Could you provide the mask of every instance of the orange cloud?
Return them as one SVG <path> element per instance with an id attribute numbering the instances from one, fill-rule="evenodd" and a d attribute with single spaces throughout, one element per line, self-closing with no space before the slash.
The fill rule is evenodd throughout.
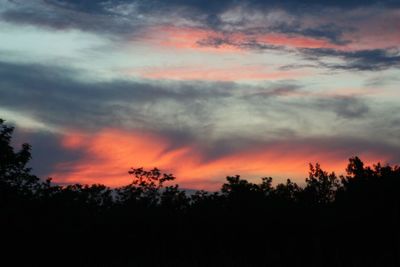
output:
<path id="1" fill-rule="evenodd" d="M 267 80 L 290 79 L 305 76 L 309 74 L 307 71 L 302 70 L 292 71 L 272 71 L 263 66 L 246 66 L 223 68 L 216 68 L 212 67 L 206 68 L 200 66 L 196 67 L 191 67 L 188 66 L 184 67 L 166 67 L 168 68 L 152 67 L 131 69 L 124 72 L 126 74 L 148 79 L 160 79 L 183 80 L 197 80 L 220 81 L 254 81 Z"/>
<path id="2" fill-rule="evenodd" d="M 266 34 L 268 35 L 256 36 L 256 40 L 261 43 L 279 46 L 284 46 L 298 48 L 340 48 L 340 46 L 333 44 L 326 40 L 307 37 L 301 36 L 290 36 L 282 34 Z"/>
<path id="3" fill-rule="evenodd" d="M 131 181 L 127 172 L 130 167 L 141 167 L 150 168 L 157 167 L 166 172 L 170 172 L 176 175 L 180 187 L 213 190 L 218 189 L 225 180 L 225 176 L 239 174 L 250 179 L 254 179 L 264 176 L 271 176 L 276 178 L 275 182 L 279 182 L 287 178 L 292 178 L 296 181 L 301 183 L 308 174 L 308 162 L 321 162 L 324 169 L 343 172 L 347 162 L 347 158 L 354 155 L 344 155 L 343 151 L 336 151 L 326 152 L 315 146 L 311 148 L 305 144 L 295 147 L 292 143 L 279 142 L 254 148 L 245 149 L 211 159 L 207 158 L 203 148 L 195 144 L 185 145 L 174 148 L 167 138 L 147 132 L 137 131 L 129 132 L 111 129 L 106 129 L 94 135 L 73 133 L 66 135 L 62 144 L 67 149 L 78 149 L 84 151 L 84 158 L 76 161 L 60 163 L 56 167 L 56 171 L 51 175 L 56 182 L 67 183 L 101 183 L 111 186 L 118 186 L 127 184 Z M 384 155 L 379 157 L 373 154 L 360 155 L 368 163 L 388 159 Z"/>
<path id="4" fill-rule="evenodd" d="M 236 53 L 241 52 L 241 49 L 227 44 L 223 44 L 217 47 L 203 46 L 199 45 L 199 41 L 209 38 L 223 38 L 223 34 L 210 30 L 206 29 L 194 28 L 183 27 L 183 28 L 168 26 L 158 26 L 160 27 L 155 27 L 149 30 L 149 32 L 143 37 L 142 41 L 155 46 L 162 47 L 169 49 L 188 49 L 201 51 L 206 52 L 232 52 Z"/>
<path id="5" fill-rule="evenodd" d="M 308 37 L 273 33 L 249 34 L 239 32 L 233 33 L 224 33 L 215 31 L 210 29 L 192 28 L 187 27 L 159 26 L 151 29 L 141 40 L 148 44 L 169 49 L 188 49 L 206 52 L 224 52 L 237 53 L 245 51 L 240 47 L 245 44 L 254 42 L 260 44 L 282 46 L 297 48 L 341 48 L 343 47 L 331 43 L 327 40 Z M 208 39 L 223 40 L 229 40 L 229 42 L 222 42 L 216 46 L 200 45 L 201 42 Z"/>

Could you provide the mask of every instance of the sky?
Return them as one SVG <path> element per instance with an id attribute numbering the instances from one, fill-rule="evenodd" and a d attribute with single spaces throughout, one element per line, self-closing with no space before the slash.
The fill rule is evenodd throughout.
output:
<path id="1" fill-rule="evenodd" d="M 219 188 L 226 176 L 239 174 L 250 180 L 272 175 L 278 183 L 290 178 L 299 183 L 307 176 L 309 163 L 321 162 L 323 169 L 343 173 L 349 157 L 358 156 L 367 163 L 378 162 L 400 164 L 400 0 L 341 0 L 333 1 L 302 0 L 241 1 L 159 0 L 0 0 L 0 117 L 15 126 L 15 146 L 28 142 L 33 146 L 31 165 L 35 174 L 61 184 L 78 183 L 101 183 L 111 186 L 125 185 L 131 181 L 127 171 L 132 167 L 158 168 L 177 177 L 176 183 L 185 188 L 213 190 Z"/>

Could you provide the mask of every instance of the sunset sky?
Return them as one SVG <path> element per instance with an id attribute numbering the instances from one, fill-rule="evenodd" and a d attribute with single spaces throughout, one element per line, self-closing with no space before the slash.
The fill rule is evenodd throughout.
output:
<path id="1" fill-rule="evenodd" d="M 199 189 L 218 189 L 228 175 L 240 174 L 249 180 L 272 175 L 277 183 L 290 178 L 300 183 L 307 175 L 308 163 L 320 162 L 325 169 L 342 173 L 349 157 L 357 155 L 367 162 L 400 163 L 400 1 L 348 0 L 328 1 L 306 0 L 237 1 L 231 0 L 206 1 L 194 0 L 115 0 L 0 0 L 0 117 L 16 126 L 15 145 L 27 142 L 33 145 L 32 172 L 44 178 L 51 177 L 58 183 L 103 183 L 110 186 L 126 185 L 131 180 L 127 172 L 130 167 L 157 167 L 166 172 L 175 174 L 181 187 Z"/>

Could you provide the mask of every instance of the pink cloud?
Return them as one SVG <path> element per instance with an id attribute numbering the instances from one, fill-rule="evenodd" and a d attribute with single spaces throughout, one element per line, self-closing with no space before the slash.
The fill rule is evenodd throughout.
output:
<path id="1" fill-rule="evenodd" d="M 130 167 L 141 167 L 150 168 L 157 167 L 166 172 L 171 172 L 176 175 L 178 183 L 183 187 L 189 188 L 214 190 L 219 188 L 224 181 L 225 176 L 230 175 L 240 174 L 247 178 L 255 179 L 264 176 L 272 176 L 276 178 L 276 182 L 282 181 L 286 178 L 292 178 L 296 181 L 301 183 L 307 175 L 309 162 L 321 162 L 325 169 L 343 172 L 347 162 L 348 157 L 353 156 L 349 150 L 328 150 L 318 146 L 287 141 L 280 141 L 251 148 L 247 148 L 224 155 L 208 159 L 206 153 L 202 147 L 197 144 L 189 144 L 171 149 L 171 142 L 166 138 L 152 133 L 140 131 L 125 131 L 110 129 L 106 129 L 93 135 L 77 133 L 66 134 L 62 143 L 66 149 L 78 149 L 84 151 L 84 158 L 76 161 L 64 162 L 57 165 L 56 170 L 51 176 L 58 182 L 67 183 L 103 183 L 110 186 L 119 186 L 129 183 L 130 178 L 127 172 Z M 384 162 L 388 159 L 389 155 L 366 152 L 360 155 L 368 163 L 375 162 L 380 160 Z"/>
<path id="2" fill-rule="evenodd" d="M 215 52 L 222 53 L 226 52 L 233 53 L 242 53 L 246 50 L 243 50 L 242 45 L 251 42 L 268 45 L 282 46 L 294 48 L 341 48 L 341 46 L 332 43 L 327 40 L 296 35 L 292 35 L 273 33 L 249 34 L 242 32 L 228 33 L 224 33 L 208 29 L 183 27 L 163 26 L 151 28 L 146 35 L 142 37 L 141 41 L 148 44 L 166 49 L 186 49 L 207 52 Z M 223 42 L 215 46 L 211 45 L 201 45 L 202 41 L 211 39 L 220 40 L 228 40 L 228 42 Z"/>
<path id="3" fill-rule="evenodd" d="M 243 66 L 222 68 L 198 66 L 185 66 L 183 67 L 153 67 L 130 69 L 124 72 L 125 74 L 148 79 L 160 79 L 183 80 L 197 80 L 220 81 L 243 81 L 247 80 L 251 81 L 264 80 L 270 80 L 289 79 L 301 77 L 309 75 L 310 73 L 304 70 L 296 70 L 280 71 L 268 69 L 264 66 Z"/>

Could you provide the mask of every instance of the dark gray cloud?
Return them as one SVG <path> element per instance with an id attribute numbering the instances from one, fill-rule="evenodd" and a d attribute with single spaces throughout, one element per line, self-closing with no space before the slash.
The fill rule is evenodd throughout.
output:
<path id="1" fill-rule="evenodd" d="M 358 127 L 368 134 L 374 135 L 377 130 L 368 129 L 370 113 L 372 103 L 361 97 L 355 96 L 329 96 L 323 97 L 308 92 L 294 81 L 284 81 L 267 84 L 263 86 L 250 86 L 221 82 L 159 82 L 124 80 L 114 80 L 106 82 L 89 82 L 80 80 L 81 74 L 79 70 L 49 66 L 20 64 L 0 62 L 0 106 L 4 109 L 27 115 L 50 127 L 88 131 L 94 131 L 105 128 L 142 129 L 158 133 L 170 140 L 170 149 L 195 143 L 200 144 L 199 150 L 210 149 L 206 153 L 210 158 L 252 145 L 247 140 L 251 138 L 263 140 L 276 138 L 295 139 L 298 133 L 314 135 L 319 132 L 318 128 L 330 127 L 336 123 L 327 121 L 333 118 L 328 114 L 335 114 L 346 121 L 344 130 L 337 130 L 338 134 L 345 131 L 355 119 L 362 123 Z M 379 131 L 381 136 L 391 136 L 394 125 L 379 125 L 383 130 Z M 382 111 L 386 122 L 391 118 L 391 114 L 387 114 Z M 214 140 L 220 140 L 220 144 L 214 149 Z M 234 140 L 242 140 L 234 145 L 228 143 Z"/>
<path id="2" fill-rule="evenodd" d="M 252 28 L 246 29 L 242 34 L 249 34 L 251 37 L 251 34 L 273 33 L 281 33 L 293 37 L 303 36 L 312 38 L 316 39 L 325 40 L 333 44 L 338 45 L 345 45 L 351 43 L 351 41 L 345 39 L 344 34 L 355 31 L 354 27 L 348 26 L 338 25 L 332 22 L 328 23 L 324 23 L 320 24 L 316 20 L 315 25 L 304 25 L 303 18 L 302 16 L 297 16 L 289 13 L 291 21 L 290 22 L 282 21 L 272 25 L 265 25 L 264 27 Z M 236 26 L 241 26 L 240 23 Z"/>
<path id="3" fill-rule="evenodd" d="M 396 68 L 400 67 L 400 51 L 395 48 L 362 50 L 348 51 L 336 49 L 322 48 L 305 48 L 289 49 L 284 46 L 280 46 L 263 43 L 251 39 L 244 41 L 234 41 L 227 36 L 223 38 L 217 37 L 212 37 L 198 41 L 198 44 L 202 46 L 219 47 L 226 45 L 234 46 L 243 49 L 254 50 L 258 51 L 269 50 L 283 51 L 289 53 L 296 53 L 308 60 L 315 63 L 313 64 L 284 65 L 280 69 L 285 70 L 308 67 L 321 67 L 336 70 L 376 71 L 385 70 L 391 68 Z M 343 61 L 342 63 L 330 63 L 328 59 L 339 59 Z"/>
<path id="4" fill-rule="evenodd" d="M 16 126 L 13 138 L 13 147 L 19 147 L 23 143 L 29 143 L 32 147 L 32 158 L 30 162 L 30 165 L 34 174 L 39 176 L 45 178 L 52 173 L 62 171 L 56 165 L 62 162 L 73 161 L 82 159 L 85 155 L 85 152 L 78 149 L 74 150 L 66 149 L 62 146 L 62 134 L 55 133 L 44 131 L 29 130 Z"/>
<path id="5" fill-rule="evenodd" d="M 199 121 L 205 119 L 207 112 L 202 104 L 212 99 L 217 99 L 231 96 L 235 86 L 231 83 L 184 82 L 180 83 L 168 82 L 162 83 L 140 82 L 129 80 L 114 80 L 110 82 L 87 82 L 76 79 L 79 71 L 66 68 L 33 64 L 29 65 L 0 62 L 0 105 L 5 108 L 16 111 L 28 113 L 51 125 L 69 125 L 78 127 L 99 128 L 106 126 L 113 126 L 122 125 L 126 122 L 139 125 L 161 125 L 168 122 L 160 119 L 166 116 L 177 116 L 181 115 L 194 116 L 192 120 Z M 178 107 L 191 110 L 190 114 L 184 114 L 186 110 L 173 110 Z"/>
<path id="6" fill-rule="evenodd" d="M 315 68 L 319 67 L 319 65 L 314 63 L 308 63 L 306 64 L 297 64 L 283 65 L 280 67 L 279 68 L 279 69 L 284 71 L 296 69 L 307 68 Z"/>
<path id="7" fill-rule="evenodd" d="M 322 110 L 332 110 L 340 117 L 352 119 L 353 118 L 360 118 L 365 116 L 369 112 L 369 107 L 364 99 L 358 97 L 352 96 L 337 96 L 330 98 L 318 99 L 315 104 Z"/>
<path id="8" fill-rule="evenodd" d="M 18 112 L 28 113 L 33 117 L 51 126 L 80 127 L 87 129 L 97 129 L 105 127 L 121 127 L 129 125 L 130 127 L 156 129 L 172 129 L 180 131 L 194 130 L 199 127 L 207 132 L 207 127 L 213 128 L 214 117 L 220 113 L 241 106 L 249 112 L 253 109 L 258 109 L 265 113 L 266 107 L 274 112 L 279 112 L 283 115 L 295 108 L 305 110 L 318 110 L 323 109 L 335 113 L 341 117 L 350 119 L 363 116 L 370 110 L 367 104 L 362 98 L 347 96 L 319 98 L 302 90 L 301 86 L 292 81 L 283 81 L 263 86 L 251 86 L 241 85 L 229 82 L 200 82 L 196 81 L 178 82 L 160 82 L 125 80 L 116 80 L 100 82 L 93 82 L 83 81 L 78 78 L 81 74 L 79 70 L 33 64 L 20 64 L 0 62 L 0 105 L 4 108 Z M 285 99 L 295 95 L 301 102 L 285 104 Z"/>
<path id="9" fill-rule="evenodd" d="M 266 89 L 261 87 L 249 93 L 245 94 L 245 98 L 250 99 L 256 97 L 266 98 L 275 97 L 281 97 L 299 94 L 306 94 L 305 92 L 301 91 L 302 87 L 301 85 L 296 84 L 292 81 L 282 81 L 271 85 Z"/>
<path id="10" fill-rule="evenodd" d="M 271 105 L 272 97 L 296 96 L 297 101 L 296 103 L 284 101 L 280 103 L 276 102 L 273 104 L 286 105 L 286 113 L 287 112 L 292 112 L 292 108 L 297 115 L 299 110 L 303 112 L 309 110 L 316 114 L 321 114 L 315 117 L 322 117 L 321 112 L 335 113 L 339 118 L 350 119 L 364 119 L 370 110 L 370 103 L 365 99 L 359 96 L 352 96 L 334 95 L 323 97 L 321 97 L 310 92 L 303 91 L 301 86 L 289 83 L 286 84 L 274 86 L 269 90 L 262 90 L 246 95 L 245 98 L 251 100 L 258 108 L 262 107 L 262 102 L 265 105 Z M 285 106 L 279 107 L 274 106 L 277 111 Z M 268 102 L 264 102 L 266 98 Z"/>
<path id="11" fill-rule="evenodd" d="M 9 2 L 13 3 L 0 13 L 0 19 L 11 23 L 27 25 L 33 25 L 57 30 L 76 29 L 86 31 L 102 33 L 114 35 L 127 34 L 133 36 L 143 27 L 139 27 L 142 22 L 136 18 L 124 19 L 124 17 L 104 11 L 94 5 L 88 3 L 86 10 L 83 4 L 78 6 L 66 4 L 62 5 L 53 1 L 42 1 L 34 0 L 29 2 L 16 0 Z M 87 2 L 82 0 L 82 3 Z"/>
<path id="12" fill-rule="evenodd" d="M 226 42 L 225 44 L 233 45 L 244 49 L 257 50 L 276 50 L 285 51 L 291 53 L 296 53 L 308 60 L 315 63 L 311 64 L 283 65 L 280 69 L 285 70 L 300 68 L 326 68 L 334 70 L 344 70 L 367 71 L 379 71 L 394 68 L 400 68 L 400 51 L 392 48 L 382 49 L 347 51 L 335 49 L 315 48 L 302 48 L 289 50 L 285 47 L 281 46 L 276 46 L 260 43 L 254 41 L 252 42 L 241 43 L 237 44 L 232 42 Z M 330 59 L 339 59 L 343 61 L 340 63 L 329 63 Z M 217 47 L 222 45 L 224 43 L 220 42 L 213 46 Z M 213 47 L 212 40 L 207 42 Z"/>
<path id="13" fill-rule="evenodd" d="M 233 40 L 228 36 L 230 35 L 227 35 L 223 37 L 210 37 L 196 41 L 199 46 L 219 48 L 225 45 L 236 47 L 241 49 L 252 50 L 264 51 L 265 50 L 279 50 L 283 51 L 287 49 L 283 46 L 280 46 L 263 43 L 261 43 L 255 40 L 250 36 L 249 39 L 242 41 L 237 41 Z"/>
<path id="14" fill-rule="evenodd" d="M 382 70 L 395 67 L 396 68 L 400 67 L 400 52 L 396 49 L 376 49 L 368 50 L 344 51 L 335 49 L 313 48 L 309 48 L 305 49 L 300 49 L 299 51 L 307 60 L 317 61 L 319 65 L 330 69 L 343 70 L 371 71 Z M 330 58 L 335 58 L 342 59 L 344 63 L 330 63 L 326 60 Z"/>
<path id="15" fill-rule="evenodd" d="M 261 0 L 246 0 L 240 2 L 244 5 L 260 8 L 271 7 L 283 7 L 302 10 L 305 8 L 316 7 L 314 8 L 327 7 L 356 8 L 359 7 L 372 6 L 374 5 L 391 7 L 400 6 L 400 1 L 396 0 L 330 0 L 326 1 L 316 0 L 271 0 L 267 1 Z M 205 1 L 203 0 L 172 0 L 167 2 L 160 0 L 149 0 L 145 1 L 139 0 L 114 0 L 113 4 L 130 3 L 134 3 L 142 6 L 143 9 L 150 9 L 170 7 L 176 8 L 180 6 L 190 7 L 205 12 L 212 14 L 219 13 L 234 5 L 238 5 L 238 1 L 234 0 Z M 98 12 L 111 2 L 107 0 L 46 0 L 46 2 L 71 7 L 88 12 Z"/>
<path id="16" fill-rule="evenodd" d="M 301 35 L 315 38 L 319 39 L 323 39 L 327 40 L 333 44 L 340 45 L 345 45 L 351 43 L 351 41 L 344 39 L 344 33 L 353 31 L 352 27 L 340 27 L 332 23 L 327 24 L 319 25 L 314 27 L 310 27 L 302 29 L 295 27 L 292 28 L 292 32 Z M 290 33 L 290 28 L 286 32 Z"/>
<path id="17" fill-rule="evenodd" d="M 371 78 L 366 81 L 365 85 L 369 87 L 379 87 L 388 85 L 392 85 L 399 84 L 400 82 L 400 77 L 396 76 L 390 76 L 385 75 L 387 76 L 380 76 Z"/>
<path id="18" fill-rule="evenodd" d="M 130 36 L 147 27 L 159 24 L 176 24 L 182 19 L 203 27 L 207 27 L 219 31 L 223 31 L 228 27 L 236 32 L 245 26 L 245 32 L 249 33 L 278 32 L 288 34 L 294 34 L 324 39 L 339 45 L 348 43 L 348 40 L 343 39 L 343 33 L 353 29 L 349 26 L 339 26 L 334 23 L 324 23 L 320 25 L 309 26 L 303 26 L 301 20 L 306 14 L 317 15 L 323 10 L 329 10 L 333 8 L 346 10 L 361 7 L 387 8 L 400 6 L 400 0 L 374 1 L 328 1 L 306 0 L 300 1 L 290 0 L 280 1 L 276 0 L 272 1 L 250 0 L 240 2 L 233 0 L 207 1 L 185 1 L 181 0 L 171 1 L 150 0 L 146 1 L 138 0 L 117 0 L 113 1 L 101 0 L 88 1 L 60 0 L 33 0 L 28 2 L 20 0 L 9 1 L 7 7 L 0 15 L 3 20 L 14 23 L 37 25 L 57 29 L 68 29 L 72 28 L 87 31 L 92 31 L 117 35 L 121 34 Z M 295 20 L 291 22 L 283 20 L 278 23 L 265 22 L 263 27 L 246 26 L 244 21 L 228 22 L 221 19 L 223 13 L 237 6 L 242 6 L 248 9 L 259 10 L 267 13 L 274 10 L 283 10 L 292 16 Z"/>

